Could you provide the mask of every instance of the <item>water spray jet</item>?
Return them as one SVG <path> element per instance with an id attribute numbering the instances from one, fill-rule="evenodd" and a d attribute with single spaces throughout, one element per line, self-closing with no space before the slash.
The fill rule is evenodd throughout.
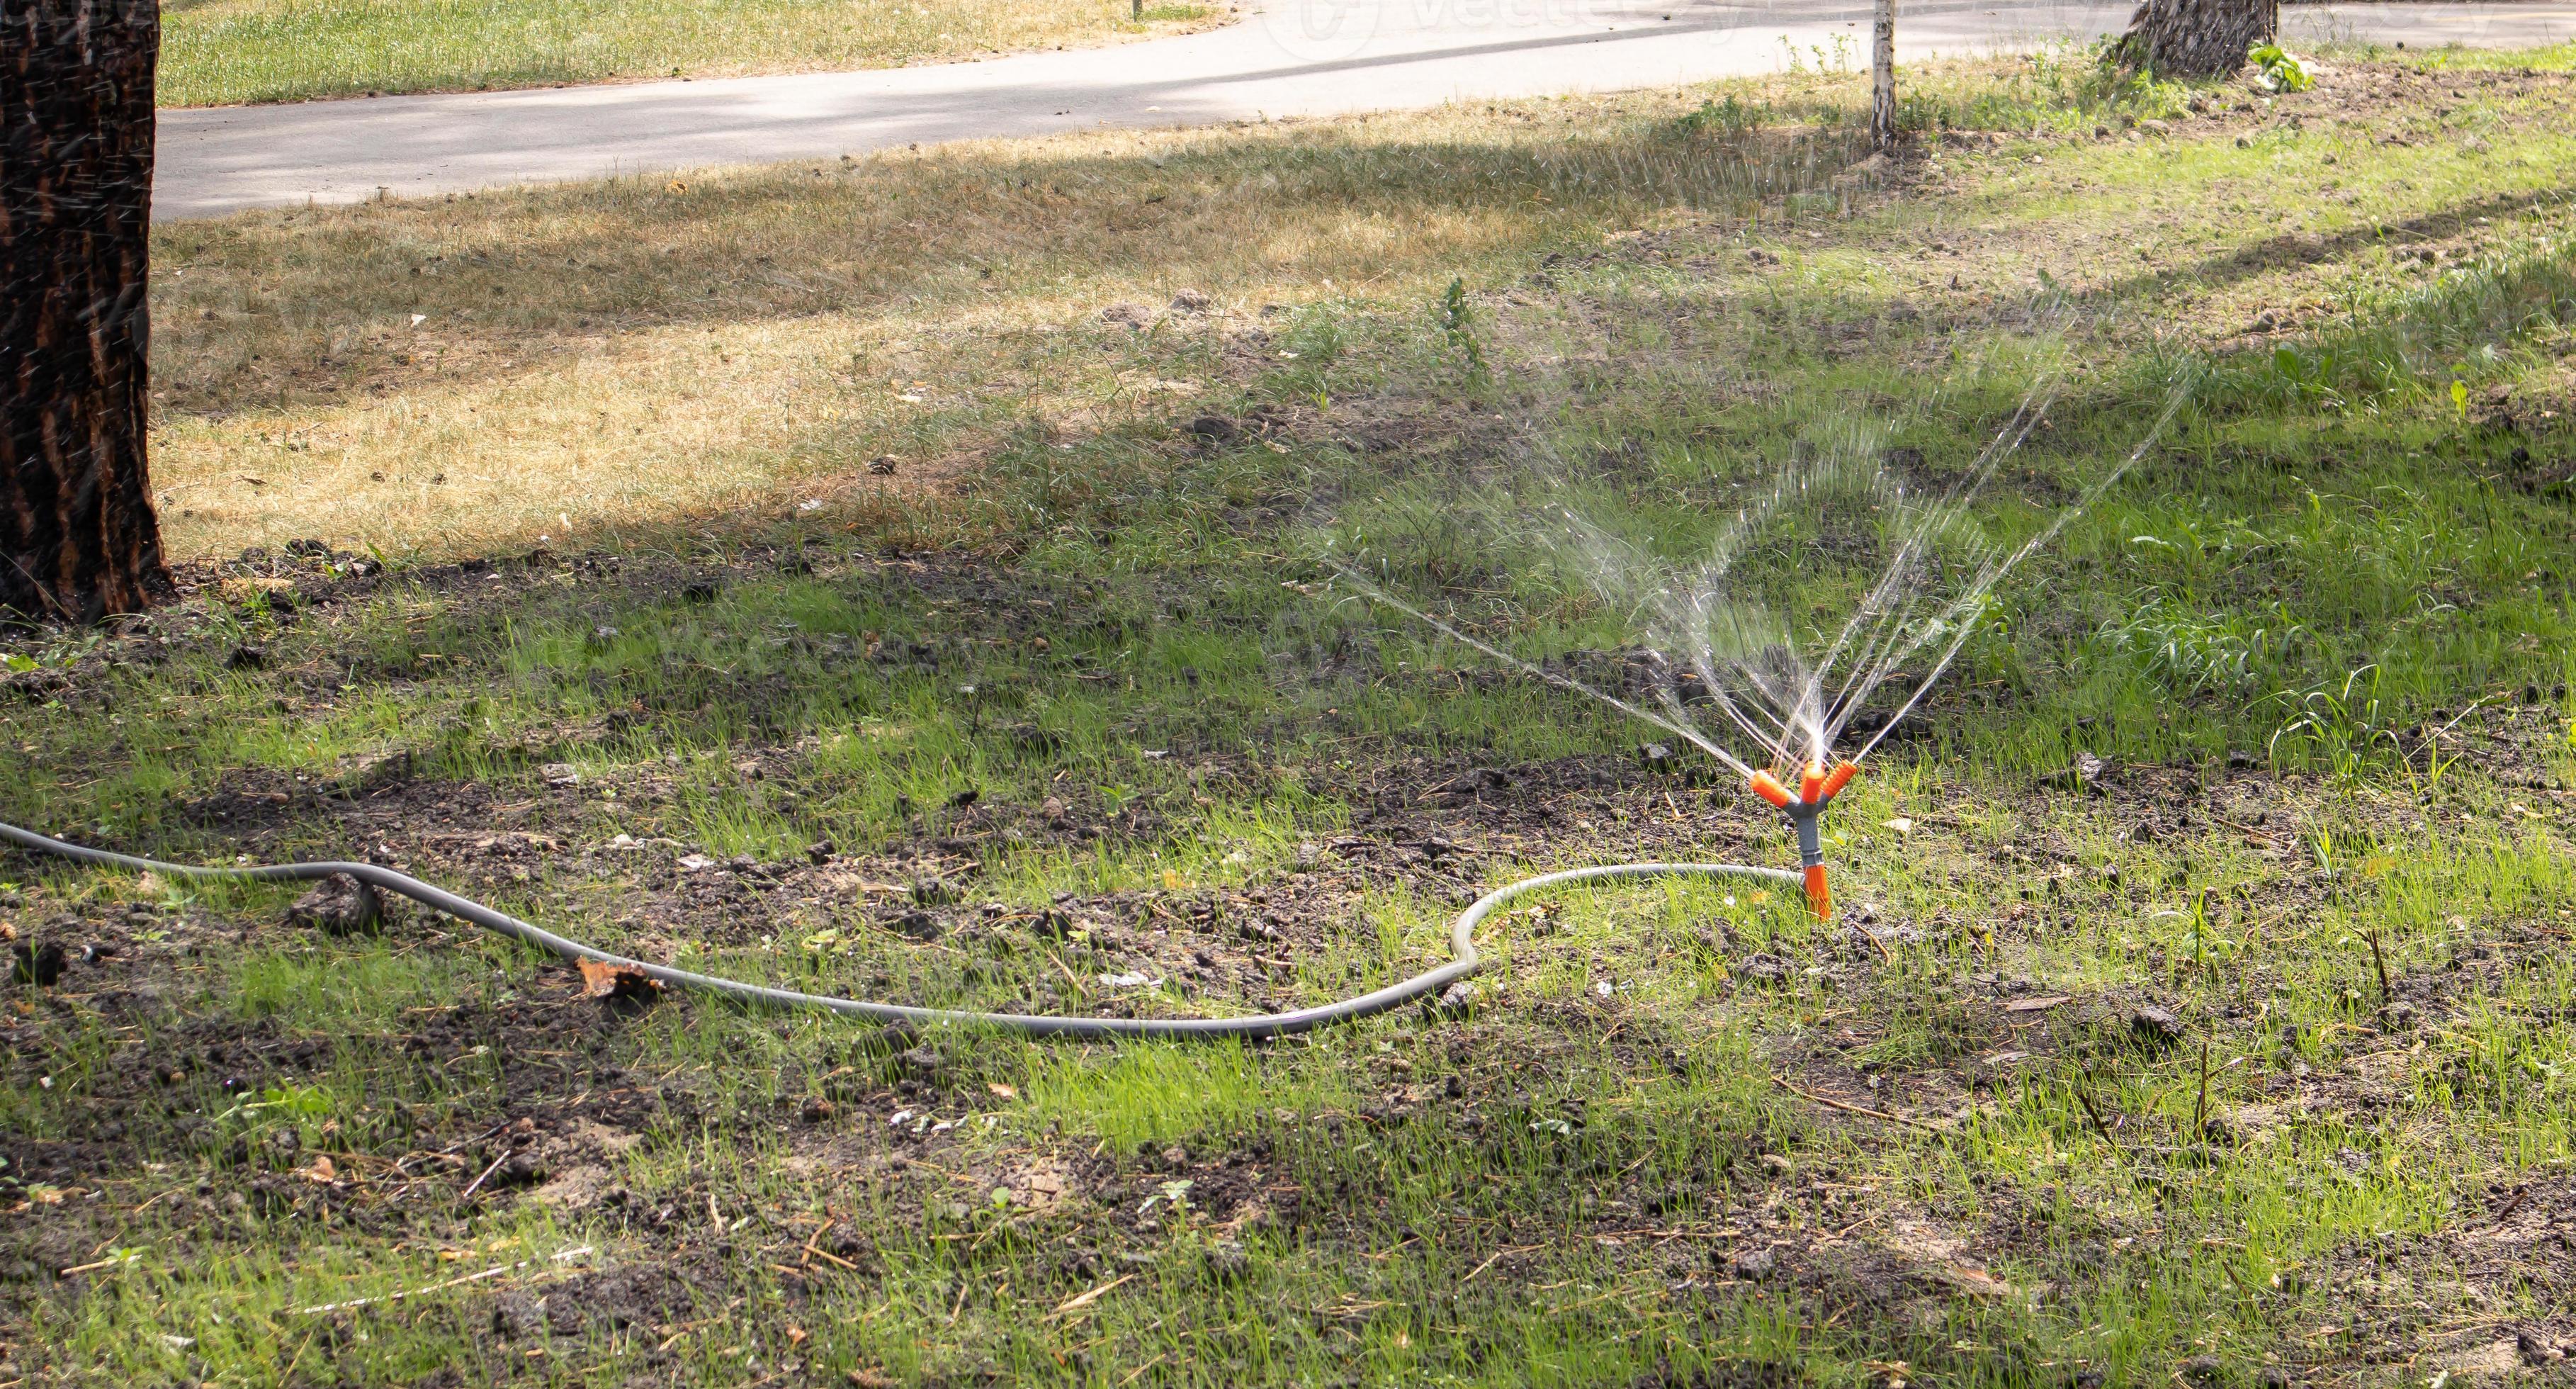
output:
<path id="1" fill-rule="evenodd" d="M 1915 712 L 1987 615 L 2000 582 L 2122 479 L 2163 435 L 2190 395 L 2188 382 L 2176 382 L 2146 435 L 2034 533 L 2015 545 L 1989 540 L 1971 516 L 1981 491 L 2047 416 L 2060 384 L 2053 372 L 2034 382 L 1966 469 L 1942 488 L 1919 489 L 1889 466 L 1899 453 L 1872 427 L 1845 420 L 1817 452 L 1794 458 L 1719 527 L 1695 565 L 1667 563 L 1573 509 L 1570 477 L 1558 476 L 1555 497 L 1535 508 L 1489 492 L 1484 505 L 1522 520 L 1547 517 L 1555 527 L 1541 542 L 1609 608 L 1626 612 L 1658 678 L 1651 705 L 1522 658 L 1390 592 L 1349 562 L 1325 560 L 1352 590 L 1520 673 L 1609 706 L 1679 737 L 1742 777 L 1750 792 L 1784 814 L 1799 849 L 1799 871 L 1702 864 L 1696 871 L 1781 876 L 1800 883 L 1816 920 L 1831 921 L 1835 910 L 1822 836 L 1822 816 L 1888 734 Z M 1798 650 L 1787 613 L 1812 602 L 1818 575 L 1803 565 L 1763 587 L 1737 574 L 1759 531 L 1802 502 L 1826 511 L 1838 496 L 1884 518 L 1885 561 L 1812 660 Z M 1848 757 L 1834 757 L 1833 746 L 1882 686 L 1903 691 L 1902 700 Z M 1723 719 L 1703 730 L 1689 705 L 1711 706 Z M 1728 749 L 1729 739 L 1759 750 L 1743 757 Z"/>

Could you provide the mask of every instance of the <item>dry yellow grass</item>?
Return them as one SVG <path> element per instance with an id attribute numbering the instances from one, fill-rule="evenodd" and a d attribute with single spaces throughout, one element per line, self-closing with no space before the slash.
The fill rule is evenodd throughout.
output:
<path id="1" fill-rule="evenodd" d="M 197 557 L 306 536 L 398 554 L 464 552 L 796 502 L 868 485 L 867 460 L 895 454 L 906 476 L 1032 423 L 1077 430 L 1183 411 L 1188 396 L 1243 375 L 1226 354 L 1271 306 L 1331 299 L 1420 305 L 1452 276 L 1681 205 L 1735 203 L 1794 171 L 1677 140 L 1671 120 L 1691 104 L 1681 93 L 1656 93 L 1187 133 L 1105 133 L 957 147 L 919 155 L 175 224 L 156 233 L 156 481 L 173 552 Z M 1102 321 L 1121 302 L 1151 310 L 1150 331 Z M 1212 313 L 1163 313 L 1185 287 L 1213 297 Z"/>

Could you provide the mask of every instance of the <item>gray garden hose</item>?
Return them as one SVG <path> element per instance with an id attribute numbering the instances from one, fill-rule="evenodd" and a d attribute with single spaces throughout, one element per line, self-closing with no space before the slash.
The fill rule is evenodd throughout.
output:
<path id="1" fill-rule="evenodd" d="M 639 971 L 652 979 L 773 1006 L 816 1009 L 892 1023 L 940 1023 L 992 1027 L 1036 1036 L 1269 1037 L 1292 1034 L 1389 1011 L 1476 972 L 1482 964 L 1471 939 L 1476 926 L 1496 909 L 1525 894 L 1560 885 L 1610 879 L 1679 876 L 1746 876 L 1798 886 L 1801 875 L 1790 870 L 1718 863 L 1632 863 L 1563 870 L 1517 881 L 1483 895 L 1458 916 L 1452 928 L 1452 962 L 1356 998 L 1285 1013 L 1214 1019 L 1139 1019 L 1017 1015 L 915 1007 L 811 994 L 719 978 L 623 957 L 561 936 L 404 874 L 367 863 L 319 862 L 237 867 L 183 865 L 76 845 L 0 822 L 0 839 L 30 850 L 92 864 L 183 876 L 267 882 L 316 880 L 343 874 L 571 960 L 583 959 Z"/>

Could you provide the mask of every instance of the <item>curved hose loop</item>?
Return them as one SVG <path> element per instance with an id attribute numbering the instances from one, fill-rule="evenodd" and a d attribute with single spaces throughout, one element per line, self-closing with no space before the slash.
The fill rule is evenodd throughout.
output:
<path id="1" fill-rule="evenodd" d="M 716 977 L 624 957 L 562 936 L 412 877 L 373 864 L 329 861 L 236 867 L 185 865 L 86 847 L 0 822 L 0 838 L 29 850 L 85 863 L 191 877 L 263 882 L 317 880 L 342 874 L 572 961 L 586 960 L 635 970 L 667 985 L 700 989 L 750 1003 L 793 1009 L 819 1010 L 891 1023 L 941 1023 L 995 1028 L 1033 1036 L 1111 1037 L 1258 1038 L 1288 1035 L 1380 1014 L 1438 990 L 1482 968 L 1471 935 L 1484 918 L 1515 899 L 1551 887 L 1602 880 L 1683 876 L 1745 876 L 1798 885 L 1801 875 L 1791 870 L 1720 863 L 1630 863 L 1564 870 L 1524 879 L 1486 893 L 1458 915 L 1450 932 L 1454 959 L 1446 965 L 1357 997 L 1292 1012 L 1217 1019 L 1141 1019 L 1022 1015 L 918 1007 L 811 994 Z"/>

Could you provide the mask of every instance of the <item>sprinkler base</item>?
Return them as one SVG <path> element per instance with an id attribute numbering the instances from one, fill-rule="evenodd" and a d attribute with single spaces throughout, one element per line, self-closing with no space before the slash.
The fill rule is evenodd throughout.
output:
<path id="1" fill-rule="evenodd" d="M 1810 762 L 1801 772 L 1799 790 L 1794 794 L 1769 771 L 1756 771 L 1749 780 L 1749 790 L 1787 815 L 1798 842 L 1804 887 L 1811 911 L 1820 922 L 1832 920 L 1834 909 L 1822 847 L 1820 821 L 1824 810 L 1857 773 L 1857 765 L 1845 760 L 1828 771 L 1820 762 Z"/>

